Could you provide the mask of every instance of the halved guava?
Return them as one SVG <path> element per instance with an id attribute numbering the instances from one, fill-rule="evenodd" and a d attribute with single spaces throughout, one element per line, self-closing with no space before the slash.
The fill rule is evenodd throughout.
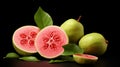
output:
<path id="1" fill-rule="evenodd" d="M 51 25 L 53 26 L 48 26 L 42 29 L 38 34 L 35 39 L 35 45 L 38 52 L 41 56 L 48 59 L 55 58 L 59 56 L 64 52 L 64 48 L 62 48 L 62 46 L 68 44 L 68 40 L 69 42 L 67 35 L 63 30 L 63 28 L 62 30 L 59 26 Z"/>
<path id="2" fill-rule="evenodd" d="M 17 52 L 22 55 L 30 55 L 37 52 L 36 47 L 35 49 L 34 41 L 37 34 L 40 30 L 37 26 L 27 25 L 25 26 L 23 26 L 17 29 L 16 30 L 13 34 L 12 39 L 14 49 L 15 47 L 16 52 Z"/>
<path id="3" fill-rule="evenodd" d="M 98 59 L 98 57 L 93 55 L 85 54 L 73 54 L 73 57 L 75 61 L 76 62 L 80 64 L 91 64 L 95 63 Z"/>

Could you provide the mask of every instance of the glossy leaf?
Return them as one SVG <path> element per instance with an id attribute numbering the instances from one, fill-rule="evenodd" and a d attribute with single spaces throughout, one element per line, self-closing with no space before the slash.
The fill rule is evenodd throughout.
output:
<path id="1" fill-rule="evenodd" d="M 61 60 L 55 59 L 54 60 L 52 59 L 48 62 L 51 63 L 56 63 L 65 62 L 65 60 Z"/>
<path id="2" fill-rule="evenodd" d="M 72 56 L 61 56 L 61 57 L 54 59 L 52 59 L 48 62 L 51 63 L 56 63 L 69 62 L 74 62 L 74 60 Z"/>
<path id="3" fill-rule="evenodd" d="M 53 25 L 53 21 L 50 15 L 46 12 L 40 7 L 39 7 L 34 16 L 34 20 L 38 27 L 41 29 L 47 26 L 52 25 Z"/>
<path id="4" fill-rule="evenodd" d="M 73 56 L 61 56 L 61 59 L 64 60 L 71 62 L 73 62 L 74 61 Z"/>
<path id="5" fill-rule="evenodd" d="M 2 58 L 19 58 L 19 55 L 17 53 L 13 52 L 8 52 L 10 53 L 7 53 L 5 57 Z"/>
<path id="6" fill-rule="evenodd" d="M 41 61 L 39 59 L 33 56 L 24 56 L 19 58 L 20 60 L 29 61 Z"/>
<path id="7" fill-rule="evenodd" d="M 66 55 L 72 55 L 78 53 L 78 54 L 81 53 L 79 54 L 83 53 L 83 49 L 82 49 L 76 44 L 68 44 L 64 46 L 63 45 L 64 51 L 62 55 L 68 56 Z"/>

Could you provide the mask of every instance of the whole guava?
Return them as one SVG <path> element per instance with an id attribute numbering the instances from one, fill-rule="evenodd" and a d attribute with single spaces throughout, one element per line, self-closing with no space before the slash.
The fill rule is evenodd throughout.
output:
<path id="1" fill-rule="evenodd" d="M 69 41 L 73 43 L 78 43 L 79 39 L 84 35 L 84 28 L 82 24 L 78 21 L 74 19 L 69 19 L 67 20 L 60 26 L 67 34 L 69 38 Z"/>
<path id="2" fill-rule="evenodd" d="M 84 51 L 84 53 L 96 55 L 99 55 L 97 56 L 104 54 L 106 52 L 108 44 L 106 41 L 107 41 L 102 34 L 96 32 L 92 32 L 92 33 L 87 34 L 82 37 L 79 41 L 79 45 Z"/>

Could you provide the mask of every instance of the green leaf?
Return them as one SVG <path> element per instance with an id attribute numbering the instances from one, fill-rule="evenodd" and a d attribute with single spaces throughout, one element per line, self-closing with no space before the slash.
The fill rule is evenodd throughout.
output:
<path id="1" fill-rule="evenodd" d="M 6 58 L 19 58 L 19 55 L 17 53 L 13 52 L 9 52 L 9 54 L 8 52 L 4 58 L 3 56 L 4 60 Z"/>
<path id="2" fill-rule="evenodd" d="M 60 56 L 59 58 L 53 59 L 50 60 L 49 63 L 56 63 L 67 62 L 67 61 L 70 62 L 74 62 L 74 60 L 72 56 Z"/>
<path id="3" fill-rule="evenodd" d="M 20 60 L 29 61 L 41 61 L 39 59 L 34 56 L 24 56 L 19 58 Z"/>
<path id="4" fill-rule="evenodd" d="M 52 59 L 48 62 L 51 63 L 56 63 L 65 62 L 65 60 L 53 59 Z"/>
<path id="5" fill-rule="evenodd" d="M 34 20 L 38 27 L 41 29 L 47 26 L 52 25 L 53 25 L 53 21 L 50 15 L 46 12 L 40 7 L 39 7 L 34 16 Z"/>
<path id="6" fill-rule="evenodd" d="M 67 61 L 73 62 L 74 61 L 73 56 L 61 56 L 61 59 Z"/>
<path id="7" fill-rule="evenodd" d="M 64 46 L 63 45 L 64 51 L 62 55 L 67 56 L 68 55 L 72 55 L 78 53 L 82 54 L 83 53 L 83 49 L 82 49 L 76 44 L 68 44 Z"/>

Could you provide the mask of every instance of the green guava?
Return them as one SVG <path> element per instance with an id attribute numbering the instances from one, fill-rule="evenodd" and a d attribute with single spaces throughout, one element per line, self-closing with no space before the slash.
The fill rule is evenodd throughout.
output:
<path id="1" fill-rule="evenodd" d="M 74 19 L 69 19 L 67 20 L 60 26 L 67 34 L 69 38 L 69 41 L 73 43 L 78 43 L 79 39 L 84 35 L 84 28 L 82 24 L 78 21 Z"/>
<path id="2" fill-rule="evenodd" d="M 94 64 L 98 59 L 98 57 L 93 55 L 85 54 L 73 54 L 73 57 L 74 61 L 78 63 L 79 64 Z"/>
<path id="3" fill-rule="evenodd" d="M 68 45 L 68 40 L 69 42 L 67 35 L 64 31 L 64 30 L 59 27 L 60 26 L 51 25 L 53 26 L 48 26 L 42 29 L 38 34 L 35 39 L 35 46 L 37 50 L 40 55 L 41 56 L 48 59 L 55 58 L 59 56 L 64 52 L 64 48 L 62 46 L 66 45 L 67 43 Z"/>
<path id="4" fill-rule="evenodd" d="M 30 55 L 36 53 L 37 53 L 37 51 L 34 44 L 34 40 L 37 34 L 40 30 L 38 27 L 30 25 L 25 25 L 27 26 L 23 26 L 15 30 L 15 32 L 13 34 L 12 38 L 13 46 L 16 51 L 17 52 L 21 55 Z"/>
<path id="5" fill-rule="evenodd" d="M 99 33 L 94 32 L 92 33 L 87 34 L 81 38 L 79 42 L 79 46 L 84 50 L 84 53 L 96 55 L 98 56 L 104 54 L 105 53 L 107 49 L 108 43 L 106 43 L 106 40 L 103 35 Z"/>

